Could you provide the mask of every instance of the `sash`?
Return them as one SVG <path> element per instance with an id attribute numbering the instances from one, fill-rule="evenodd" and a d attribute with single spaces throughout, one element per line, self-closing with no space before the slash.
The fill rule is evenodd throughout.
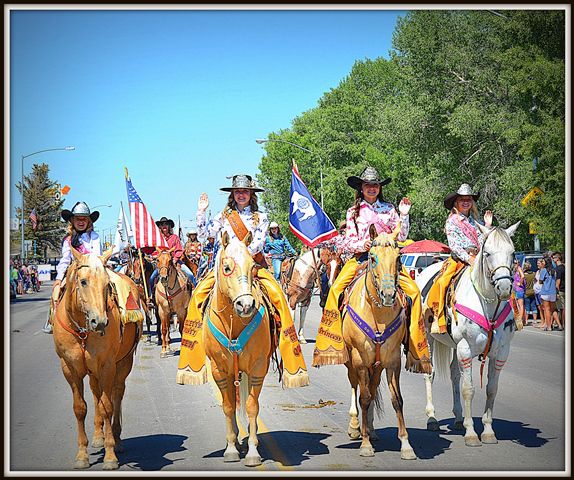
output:
<path id="1" fill-rule="evenodd" d="M 67 240 L 71 248 L 75 248 L 78 252 L 84 255 L 90 253 L 90 251 L 85 247 L 83 243 L 80 243 L 79 247 L 78 248 L 72 247 L 71 240 L 71 236 L 69 236 L 68 235 Z"/>
<path id="2" fill-rule="evenodd" d="M 500 313 L 495 321 L 491 325 L 488 320 L 482 314 L 456 302 L 454 306 L 457 311 L 477 324 L 483 328 L 487 331 L 496 329 L 508 316 L 511 310 L 511 306 L 508 302 Z"/>
<path id="3" fill-rule="evenodd" d="M 480 248 L 480 243 L 477 231 L 469 222 L 469 220 L 463 221 L 458 214 L 453 214 L 456 215 L 455 222 L 459 227 L 463 233 L 467 238 L 473 242 L 474 246 L 478 249 Z"/>
<path id="4" fill-rule="evenodd" d="M 246 236 L 249 231 L 245 225 L 238 212 L 227 207 L 223 212 L 223 217 L 227 219 L 233 230 L 238 239 L 242 241 Z M 263 267 L 267 268 L 267 263 L 262 253 L 258 251 L 253 257 L 256 262 Z"/>

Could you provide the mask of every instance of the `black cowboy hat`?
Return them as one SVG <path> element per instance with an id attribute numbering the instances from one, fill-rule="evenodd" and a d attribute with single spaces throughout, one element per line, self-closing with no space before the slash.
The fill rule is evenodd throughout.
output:
<path id="1" fill-rule="evenodd" d="M 376 169 L 368 165 L 359 176 L 351 176 L 347 178 L 347 182 L 349 186 L 360 192 L 362 188 L 362 182 L 371 183 L 375 183 L 380 185 L 381 187 L 391 182 L 391 178 L 390 177 L 383 180 L 380 177 Z"/>
<path id="2" fill-rule="evenodd" d="M 232 187 L 224 187 L 220 188 L 221 191 L 230 192 L 236 189 L 246 189 L 251 190 L 254 192 L 264 192 L 265 190 L 256 186 L 255 182 L 250 175 L 239 174 L 228 178 L 232 178 Z"/>
<path id="3" fill-rule="evenodd" d="M 170 228 L 174 228 L 175 224 L 174 224 L 173 220 L 169 219 L 166 217 L 161 217 L 161 219 L 155 222 L 158 227 L 162 225 L 166 224 L 170 226 Z"/>
<path id="4" fill-rule="evenodd" d="M 90 212 L 90 208 L 88 206 L 85 202 L 77 202 L 72 208 L 72 210 L 63 209 L 61 213 L 62 219 L 67 222 L 70 221 L 73 216 L 89 216 L 93 224 L 100 216 L 99 211 Z"/>
<path id="5" fill-rule="evenodd" d="M 453 207 L 457 197 L 460 196 L 472 196 L 476 202 L 480 196 L 480 193 L 474 193 L 470 185 L 464 183 L 460 185 L 460 186 L 456 192 L 452 192 L 447 195 L 444 200 L 444 205 L 447 210 L 451 210 Z"/>

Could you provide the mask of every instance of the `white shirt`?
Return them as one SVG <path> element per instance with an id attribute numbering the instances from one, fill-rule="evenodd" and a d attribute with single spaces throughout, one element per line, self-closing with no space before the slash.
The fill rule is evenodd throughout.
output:
<path id="1" fill-rule="evenodd" d="M 252 256 L 262 251 L 264 246 L 269 223 L 266 213 L 261 212 L 257 212 L 258 220 L 257 226 L 255 223 L 252 212 L 249 206 L 242 211 L 238 211 L 239 215 L 245 226 L 253 235 L 252 243 L 247 247 Z M 196 223 L 198 231 L 198 236 L 202 237 L 207 236 L 213 236 L 219 244 L 221 241 L 221 235 L 225 230 L 231 238 L 237 238 L 235 233 L 228 220 L 223 218 L 223 211 L 217 215 L 207 224 L 205 211 L 198 211 L 196 217 Z"/>
<path id="2" fill-rule="evenodd" d="M 80 237 L 81 246 L 77 249 L 81 254 L 94 253 L 101 256 L 101 247 L 99 235 L 93 230 L 88 233 L 83 233 Z M 56 268 L 57 273 L 56 280 L 62 280 L 64 277 L 68 267 L 72 260 L 73 256 L 71 250 L 71 239 L 69 236 L 64 239 L 62 247 L 62 256 Z"/>

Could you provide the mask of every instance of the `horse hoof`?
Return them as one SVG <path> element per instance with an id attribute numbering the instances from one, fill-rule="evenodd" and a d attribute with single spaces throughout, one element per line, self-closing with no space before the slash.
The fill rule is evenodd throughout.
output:
<path id="1" fill-rule="evenodd" d="M 103 470 L 114 470 L 119 468 L 119 463 L 117 460 L 114 460 L 110 461 L 104 461 L 103 466 Z"/>
<path id="2" fill-rule="evenodd" d="M 224 462 L 239 462 L 240 460 L 239 453 L 237 452 L 227 452 L 225 453 L 224 454 Z"/>
<path id="3" fill-rule="evenodd" d="M 87 459 L 83 459 L 79 460 L 76 460 L 74 465 L 74 469 L 86 469 L 90 467 L 90 465 Z"/>
<path id="4" fill-rule="evenodd" d="M 499 442 L 494 434 L 484 434 L 484 432 L 481 436 L 481 442 L 484 444 L 496 444 Z"/>
<path id="5" fill-rule="evenodd" d="M 162 351 L 160 354 L 160 358 L 166 358 L 167 356 L 167 355 L 166 351 Z"/>
<path id="6" fill-rule="evenodd" d="M 413 449 L 411 448 L 409 449 L 401 450 L 401 459 L 404 460 L 412 460 L 417 459 Z"/>
<path id="7" fill-rule="evenodd" d="M 251 457 L 245 457 L 245 466 L 249 467 L 253 467 L 261 465 L 261 457 L 259 456 L 255 456 Z"/>
<path id="8" fill-rule="evenodd" d="M 432 417 L 427 420 L 427 430 L 432 431 L 438 431 L 440 430 L 438 421 L 433 417 Z"/>
<path id="9" fill-rule="evenodd" d="M 104 447 L 104 438 L 102 437 L 94 437 L 92 440 L 92 444 L 90 445 L 94 448 L 100 448 Z"/>
<path id="10" fill-rule="evenodd" d="M 471 437 L 465 437 L 465 445 L 471 447 L 478 447 L 482 445 L 481 441 L 479 440 L 477 436 L 473 436 Z"/>
<path id="11" fill-rule="evenodd" d="M 453 424 L 453 429 L 456 430 L 463 430 L 465 428 L 463 422 L 464 421 L 455 421 L 454 426 Z"/>
<path id="12" fill-rule="evenodd" d="M 357 429 L 351 429 L 351 427 L 348 431 L 348 434 L 351 440 L 356 440 L 361 439 L 361 434 L 359 430 Z"/>
<path id="13" fill-rule="evenodd" d="M 375 453 L 373 447 L 361 447 L 359 453 L 360 456 L 363 457 L 371 457 L 375 455 Z"/>

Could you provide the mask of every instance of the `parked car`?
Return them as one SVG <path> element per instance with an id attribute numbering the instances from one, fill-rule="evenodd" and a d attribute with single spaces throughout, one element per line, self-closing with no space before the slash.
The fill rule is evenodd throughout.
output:
<path id="1" fill-rule="evenodd" d="M 524 268 L 524 264 L 527 260 L 530 264 L 532 273 L 538 271 L 537 260 L 543 258 L 543 252 L 515 252 L 515 258 L 519 260 L 521 267 Z"/>
<path id="2" fill-rule="evenodd" d="M 413 280 L 416 280 L 417 277 L 425 268 L 434 263 L 445 260 L 449 257 L 449 254 L 443 253 L 428 253 L 407 253 L 401 255 L 401 261 L 402 263 Z"/>

